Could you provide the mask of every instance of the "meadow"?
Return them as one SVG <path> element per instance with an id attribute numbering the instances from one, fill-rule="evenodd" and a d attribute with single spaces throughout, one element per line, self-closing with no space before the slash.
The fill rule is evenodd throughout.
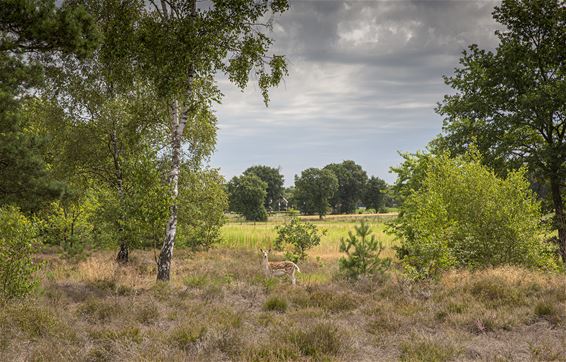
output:
<path id="1" fill-rule="evenodd" d="M 563 275 L 530 271 L 518 268 L 498 268 L 473 272 L 457 271 L 444 274 L 439 280 L 415 282 L 407 280 L 395 266 L 386 274 L 351 282 L 338 275 L 338 242 L 356 222 L 327 219 L 316 222 L 328 231 L 320 245 L 310 251 L 308 260 L 300 263 L 301 272 L 294 288 L 286 278 L 266 278 L 262 273 L 257 247 L 268 247 L 275 236 L 274 227 L 282 220 L 260 223 L 229 222 L 223 229 L 224 242 L 210 251 L 193 253 L 185 249 L 177 249 L 174 258 L 172 281 L 168 284 L 155 283 L 155 264 L 152 251 L 133 251 L 129 265 L 120 266 L 114 262 L 114 250 L 97 251 L 81 258 L 63 258 L 53 250 L 45 250 L 36 257 L 45 264 L 41 270 L 39 288 L 24 300 L 7 302 L 0 311 L 0 361 L 125 361 L 483 361 L 566 361 L 566 280 Z M 387 245 L 386 254 L 392 256 L 393 237 L 384 233 L 383 221 L 374 218 L 371 222 L 376 235 Z"/>
<path id="2" fill-rule="evenodd" d="M 323 220 L 319 220 L 318 216 L 301 217 L 301 220 L 312 222 L 325 233 L 320 244 L 309 251 L 310 257 L 325 259 L 334 259 L 340 256 L 339 247 L 341 238 L 347 237 L 349 231 L 353 231 L 362 219 L 370 225 L 375 235 L 386 247 L 383 255 L 393 256 L 392 247 L 395 243 L 394 237 L 385 232 L 385 222 L 395 217 L 395 212 L 390 214 L 348 215 L 334 215 L 328 216 Z M 282 215 L 278 215 L 270 217 L 268 222 L 259 223 L 239 221 L 232 221 L 222 227 L 222 241 L 220 245 L 231 248 L 242 248 L 247 249 L 270 248 L 277 236 L 276 227 L 288 221 L 289 217 Z"/>

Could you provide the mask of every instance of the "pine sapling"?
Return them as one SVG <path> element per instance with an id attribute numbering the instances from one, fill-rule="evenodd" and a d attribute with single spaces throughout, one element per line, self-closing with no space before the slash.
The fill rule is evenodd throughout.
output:
<path id="1" fill-rule="evenodd" d="M 372 233 L 370 226 L 366 222 L 362 221 L 360 225 L 355 227 L 355 234 L 350 231 L 348 238 L 341 238 L 340 251 L 346 253 L 346 256 L 340 259 L 340 270 L 349 277 L 356 279 L 363 275 L 379 273 L 383 273 L 390 264 L 390 260 L 381 258 L 380 255 L 384 248 L 382 242 L 378 241 Z"/>

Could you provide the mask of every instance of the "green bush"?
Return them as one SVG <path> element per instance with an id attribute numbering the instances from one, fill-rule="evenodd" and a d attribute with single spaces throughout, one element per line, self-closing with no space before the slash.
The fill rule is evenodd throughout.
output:
<path id="1" fill-rule="evenodd" d="M 38 226 L 40 238 L 43 243 L 53 245 L 59 245 L 68 255 L 76 255 L 82 253 L 86 244 L 91 242 L 94 226 L 91 220 L 98 206 L 98 201 L 93 193 L 89 193 L 83 199 L 75 198 L 65 198 L 50 203 L 49 207 L 45 209 L 40 218 L 34 219 Z"/>
<path id="2" fill-rule="evenodd" d="M 307 255 L 306 250 L 320 244 L 321 237 L 325 234 L 326 230 L 319 231 L 316 225 L 308 222 L 301 222 L 298 217 L 292 217 L 290 221 L 281 226 L 277 226 L 276 229 L 278 236 L 275 241 L 275 248 L 278 250 L 283 250 L 284 244 L 288 244 L 292 246 L 292 251 L 287 253 L 286 257 L 291 260 L 296 261 L 305 259 Z"/>
<path id="3" fill-rule="evenodd" d="M 399 217 L 393 226 L 393 231 L 403 241 L 397 251 L 408 272 L 415 277 L 425 277 L 453 267 L 466 267 L 475 268 L 500 265 L 518 265 L 530 267 L 558 268 L 555 248 L 544 241 L 546 231 L 541 223 L 541 207 L 530 188 L 523 169 L 509 173 L 506 179 L 499 178 L 492 171 L 481 164 L 479 156 L 472 153 L 463 157 L 451 158 L 446 154 L 426 158 L 424 177 L 420 174 L 420 187 L 411 191 L 406 198 Z"/>
<path id="4" fill-rule="evenodd" d="M 228 196 L 225 190 L 223 177 L 217 169 L 193 170 L 183 169 L 181 173 L 180 186 L 181 191 L 178 202 L 178 237 L 179 245 L 185 245 L 194 250 L 207 250 L 222 239 L 220 230 L 225 222 L 225 217 L 224 213 L 228 207 Z"/>
<path id="5" fill-rule="evenodd" d="M 348 239 L 341 238 L 340 251 L 346 253 L 346 257 L 343 257 L 339 260 L 341 272 L 352 278 L 357 278 L 362 275 L 372 274 L 380 272 L 384 272 L 390 263 L 390 259 L 383 259 L 378 257 L 384 248 L 381 242 L 376 239 L 371 230 L 370 225 L 362 221 L 360 226 L 355 226 L 356 236 L 350 230 Z"/>
<path id="6" fill-rule="evenodd" d="M 36 286 L 37 282 L 34 277 L 34 273 L 37 269 L 37 265 L 32 261 L 33 243 L 37 236 L 37 229 L 16 207 L 10 206 L 0 207 L 0 296 L 9 299 L 15 297 L 20 297 L 26 295 Z"/>

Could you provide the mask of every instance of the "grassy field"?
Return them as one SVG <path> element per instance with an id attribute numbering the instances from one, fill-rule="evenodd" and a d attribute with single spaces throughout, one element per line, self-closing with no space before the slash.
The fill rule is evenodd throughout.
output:
<path id="1" fill-rule="evenodd" d="M 373 231 L 377 238 L 388 248 L 384 251 L 384 255 L 393 256 L 391 246 L 395 243 L 394 236 L 385 233 L 385 225 L 382 221 L 391 219 L 394 215 L 375 214 L 377 215 L 342 215 L 332 217 L 328 217 L 323 221 L 318 220 L 318 217 L 312 218 L 312 222 L 326 232 L 322 238 L 320 245 L 312 249 L 309 253 L 313 258 L 330 259 L 340 257 L 339 248 L 340 238 L 347 237 L 349 231 L 354 230 L 354 226 L 359 224 L 359 221 L 364 220 L 370 224 Z M 223 246 L 234 248 L 254 249 L 271 247 L 277 235 L 275 227 L 282 224 L 288 219 L 281 217 L 275 218 L 270 218 L 269 222 L 260 223 L 240 222 L 230 222 L 222 228 Z"/>
<path id="2" fill-rule="evenodd" d="M 72 260 L 45 253 L 37 256 L 46 263 L 40 274 L 41 287 L 26 300 L 7 302 L 0 310 L 0 361 L 322 361 L 566 361 L 566 278 L 562 275 L 547 274 L 514 268 L 491 269 L 473 273 L 462 271 L 447 273 L 438 281 L 412 282 L 405 279 L 394 268 L 384 276 L 352 282 L 337 277 L 337 241 L 353 226 L 352 222 L 325 221 L 320 224 L 328 229 L 327 237 L 306 262 L 302 262 L 297 286 L 293 287 L 287 279 L 267 279 L 262 274 L 257 246 L 268 246 L 274 235 L 276 221 L 266 224 L 227 224 L 223 231 L 226 241 L 214 250 L 194 254 L 184 250 L 175 250 L 172 281 L 169 285 L 155 283 L 155 267 L 151 251 L 133 251 L 131 263 L 124 267 L 113 262 L 114 251 L 99 251 L 81 260 Z M 383 234 L 383 224 L 373 225 L 379 237 L 391 246 L 392 238 Z"/>

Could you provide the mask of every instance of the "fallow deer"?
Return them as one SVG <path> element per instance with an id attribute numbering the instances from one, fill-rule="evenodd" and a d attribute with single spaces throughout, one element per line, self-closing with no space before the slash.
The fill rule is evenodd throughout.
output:
<path id="1" fill-rule="evenodd" d="M 295 285 L 296 281 L 295 272 L 301 272 L 298 266 L 294 263 L 290 261 L 273 262 L 269 262 L 268 255 L 271 249 L 267 250 L 260 249 L 263 256 L 263 260 L 262 264 L 267 277 L 276 276 L 289 275 L 291 279 L 292 284 Z"/>

